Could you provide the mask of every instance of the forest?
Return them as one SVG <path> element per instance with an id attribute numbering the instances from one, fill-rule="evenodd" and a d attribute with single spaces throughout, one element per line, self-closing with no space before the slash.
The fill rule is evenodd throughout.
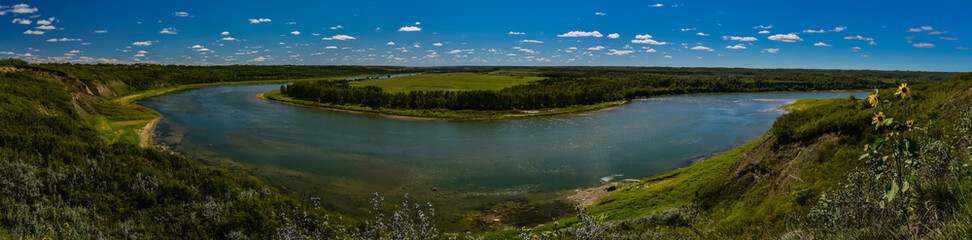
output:
<path id="1" fill-rule="evenodd" d="M 590 105 L 607 102 L 666 95 L 713 92 L 815 91 L 886 88 L 898 82 L 916 83 L 941 80 L 948 77 L 948 73 L 923 73 L 919 72 L 818 70 L 783 69 L 777 70 L 678 68 L 617 68 L 613 67 L 591 68 L 562 67 L 532 69 L 540 72 L 544 80 L 513 86 L 496 91 L 486 90 L 444 91 L 416 91 L 392 93 L 375 86 L 353 86 L 347 81 L 327 81 L 301 82 L 281 87 L 280 92 L 291 98 L 321 103 L 345 105 L 358 105 L 371 108 L 406 109 L 491 110 L 522 110 L 560 108 L 578 105 Z M 500 69 L 491 67 L 470 68 L 458 68 L 426 69 L 433 72 L 442 71 L 486 72 Z"/>

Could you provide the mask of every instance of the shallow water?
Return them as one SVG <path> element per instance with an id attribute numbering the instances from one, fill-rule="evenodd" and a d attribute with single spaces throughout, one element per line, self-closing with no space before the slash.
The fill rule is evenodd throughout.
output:
<path id="1" fill-rule="evenodd" d="M 793 101 L 766 101 L 762 99 L 845 98 L 848 92 L 699 94 L 637 100 L 617 108 L 577 115 L 498 121 L 469 121 L 465 122 L 398 119 L 298 107 L 257 100 L 254 95 L 279 88 L 280 84 L 216 86 L 146 99 L 137 103 L 159 111 L 163 116 L 157 131 L 156 143 L 169 146 L 174 150 L 199 159 L 221 159 L 208 163 L 242 169 L 289 192 L 310 191 L 325 195 L 326 207 L 353 215 L 364 212 L 368 198 L 376 191 L 386 195 L 400 195 L 408 191 L 422 200 L 435 202 L 447 211 L 470 212 L 486 210 L 512 196 L 548 193 L 597 185 L 603 179 L 643 178 L 666 172 L 756 139 L 771 127 L 774 120 L 785 112 L 772 109 L 789 104 Z M 458 199 L 480 198 L 484 196 L 508 196 L 492 198 L 489 203 L 452 201 Z M 430 194 L 430 187 L 440 190 Z"/>

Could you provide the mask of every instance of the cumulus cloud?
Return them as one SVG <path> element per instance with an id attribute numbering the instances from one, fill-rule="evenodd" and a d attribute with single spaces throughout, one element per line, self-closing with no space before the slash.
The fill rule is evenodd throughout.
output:
<path id="1" fill-rule="evenodd" d="M 443 44 L 441 43 L 433 43 L 433 46 L 443 46 Z"/>
<path id="2" fill-rule="evenodd" d="M 847 27 L 843 26 L 839 27 L 836 27 L 832 30 L 835 32 L 840 32 L 844 30 L 846 30 Z"/>
<path id="3" fill-rule="evenodd" d="M 24 32 L 23 33 L 23 34 L 32 35 L 42 35 L 46 32 L 42 31 L 36 31 L 32 30 L 28 30 Z"/>
<path id="4" fill-rule="evenodd" d="M 36 23 L 40 25 L 49 25 L 53 23 L 56 19 L 53 17 L 51 17 L 47 19 L 43 19 L 37 20 L 37 22 Z"/>
<path id="5" fill-rule="evenodd" d="M 759 31 L 758 34 L 768 34 L 771 32 L 767 30 L 761 30 L 763 31 Z"/>
<path id="6" fill-rule="evenodd" d="M 704 36 L 709 36 L 709 34 L 706 34 L 702 32 L 699 32 L 695 35 Z"/>
<path id="7" fill-rule="evenodd" d="M 141 41 L 139 42 L 133 42 L 132 45 L 139 46 L 149 46 L 153 44 L 155 42 L 159 42 L 157 41 Z"/>
<path id="8" fill-rule="evenodd" d="M 918 48 L 934 48 L 935 46 L 934 44 L 926 43 L 917 43 L 913 44 L 913 47 Z"/>
<path id="9" fill-rule="evenodd" d="M 526 33 L 522 32 L 517 32 L 511 31 L 507 34 L 512 35 L 523 35 Z"/>
<path id="10" fill-rule="evenodd" d="M 661 7 L 664 5 L 659 3 L 658 4 L 650 5 L 650 7 Z"/>
<path id="11" fill-rule="evenodd" d="M 180 11 L 179 12 L 175 12 L 174 11 L 173 16 L 178 17 L 190 17 L 190 14 L 188 12 Z"/>
<path id="12" fill-rule="evenodd" d="M 906 31 L 909 32 L 920 32 L 923 30 L 920 28 L 910 28 Z"/>
<path id="13" fill-rule="evenodd" d="M 271 22 L 271 19 L 267 18 L 260 18 L 252 19 L 253 18 L 249 19 L 249 23 L 251 24 L 255 24 L 267 22 Z"/>
<path id="14" fill-rule="evenodd" d="M 254 58 L 248 61 L 253 62 L 262 62 L 267 60 L 267 58 L 263 56 L 259 56 L 259 57 Z"/>
<path id="15" fill-rule="evenodd" d="M 389 42 L 387 43 L 386 44 L 386 45 L 391 46 L 397 45 L 393 42 Z"/>
<path id="16" fill-rule="evenodd" d="M 542 44 L 543 42 L 544 41 L 534 40 L 522 40 L 518 42 L 525 43 L 538 43 Z"/>
<path id="17" fill-rule="evenodd" d="M 772 40 L 786 42 L 791 43 L 795 42 L 804 41 L 798 35 L 791 33 L 789 34 L 779 34 L 768 37 L 769 40 Z"/>
<path id="18" fill-rule="evenodd" d="M 337 26 L 330 27 L 329 29 L 334 30 L 345 28 L 341 25 L 337 25 Z"/>
<path id="19" fill-rule="evenodd" d="M 651 39 L 635 39 L 630 41 L 633 43 L 643 44 L 658 45 L 664 45 L 668 43 L 666 42 L 661 42 Z"/>
<path id="20" fill-rule="evenodd" d="M 300 32 L 295 30 L 295 31 L 290 32 L 291 35 L 299 35 L 302 33 Z"/>
<path id="21" fill-rule="evenodd" d="M 337 46 L 326 46 L 325 49 L 337 49 Z"/>
<path id="22" fill-rule="evenodd" d="M 28 19 L 14 18 L 12 21 L 12 23 L 27 25 L 29 25 L 33 23 L 33 21 Z"/>
<path id="23" fill-rule="evenodd" d="M 37 28 L 35 29 L 48 30 L 53 30 L 57 28 L 52 25 L 41 25 L 34 28 Z"/>
<path id="24" fill-rule="evenodd" d="M 597 51 L 602 50 L 606 48 L 603 46 L 593 46 L 595 47 L 591 47 L 586 50 Z"/>
<path id="25" fill-rule="evenodd" d="M 30 5 L 21 3 L 13 6 L 13 9 L 9 10 L 6 10 L 6 12 L 11 12 L 17 14 L 27 14 L 34 13 L 39 10 L 35 7 L 31 7 Z"/>
<path id="26" fill-rule="evenodd" d="M 58 38 L 54 38 L 46 40 L 48 42 L 66 42 L 79 41 L 83 41 L 82 39 L 64 38 L 56 39 Z"/>
<path id="27" fill-rule="evenodd" d="M 921 26 L 920 28 L 923 30 L 928 31 L 932 31 L 933 29 L 933 27 L 929 26 Z"/>
<path id="28" fill-rule="evenodd" d="M 648 39 L 652 38 L 652 36 L 648 34 L 643 34 L 645 35 L 636 35 L 636 39 Z"/>
<path id="29" fill-rule="evenodd" d="M 770 49 L 765 49 L 760 52 L 762 53 L 778 53 L 780 49 L 776 48 L 768 48 Z"/>
<path id="30" fill-rule="evenodd" d="M 556 35 L 559 37 L 603 37 L 603 35 L 598 31 L 587 32 L 581 31 L 571 31 L 569 32 L 564 34 Z"/>
<path id="31" fill-rule="evenodd" d="M 822 29 L 817 30 L 807 29 L 808 30 L 803 30 L 804 33 L 823 33 L 827 31 Z"/>
<path id="32" fill-rule="evenodd" d="M 404 32 L 421 31 L 422 29 L 420 27 L 414 26 L 404 26 L 399 29 L 397 31 Z"/>
<path id="33" fill-rule="evenodd" d="M 607 14 L 603 12 L 595 12 L 595 15 L 601 16 L 605 16 Z"/>
<path id="34" fill-rule="evenodd" d="M 702 46 L 694 46 L 696 47 L 692 47 L 691 50 L 710 51 L 714 51 L 714 50 L 708 47 Z"/>
<path id="35" fill-rule="evenodd" d="M 635 52 L 632 50 L 618 50 L 612 49 L 607 53 L 604 54 L 611 55 L 625 55 Z"/>
<path id="36" fill-rule="evenodd" d="M 324 38 L 321 39 L 324 40 L 342 40 L 340 41 L 353 40 L 357 38 L 347 35 L 335 35 L 335 36 Z"/>
<path id="37" fill-rule="evenodd" d="M 747 49 L 747 47 L 743 44 L 738 44 L 736 45 L 726 46 L 726 49 L 735 49 L 733 50 Z"/>
<path id="38" fill-rule="evenodd" d="M 746 37 L 728 36 L 724 36 L 723 38 L 724 40 L 743 41 L 747 41 L 745 42 L 752 41 L 757 41 L 758 39 L 754 37 Z"/>
<path id="39" fill-rule="evenodd" d="M 220 40 L 229 41 L 233 41 L 238 40 L 232 37 L 225 37 Z"/>
<path id="40" fill-rule="evenodd" d="M 770 29 L 774 26 L 772 25 L 765 26 L 761 25 L 760 26 L 752 27 L 755 29 Z"/>
<path id="41" fill-rule="evenodd" d="M 168 34 L 173 35 L 178 34 L 178 30 L 174 28 L 164 28 L 158 33 L 163 34 Z"/>
<path id="42" fill-rule="evenodd" d="M 620 36 L 618 33 L 613 33 L 606 36 L 609 38 L 614 39 L 621 37 Z"/>
<path id="43" fill-rule="evenodd" d="M 824 47 L 828 47 L 833 46 L 822 42 L 817 42 L 819 43 L 815 43 L 814 46 Z"/>

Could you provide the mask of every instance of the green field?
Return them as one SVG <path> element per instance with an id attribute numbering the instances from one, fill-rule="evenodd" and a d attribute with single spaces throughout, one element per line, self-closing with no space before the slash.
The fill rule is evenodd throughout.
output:
<path id="1" fill-rule="evenodd" d="M 476 90 L 498 90 L 509 87 L 544 79 L 543 77 L 538 77 L 536 72 L 513 71 L 495 71 L 487 73 L 467 73 L 463 72 L 451 73 L 433 73 L 384 79 L 377 79 L 357 81 L 352 83 L 353 86 L 377 86 L 389 92 L 428 91 L 442 90 L 449 91 Z"/>

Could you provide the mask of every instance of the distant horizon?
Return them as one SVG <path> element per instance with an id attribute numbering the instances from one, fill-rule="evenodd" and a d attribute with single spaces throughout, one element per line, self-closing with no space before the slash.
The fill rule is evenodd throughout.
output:
<path id="1" fill-rule="evenodd" d="M 965 72 L 972 71 L 972 18 L 966 10 L 972 8 L 972 1 L 887 1 L 878 3 L 828 0 L 812 2 L 720 1 L 687 2 L 666 0 L 595 2 L 579 1 L 500 1 L 480 2 L 425 1 L 400 2 L 379 0 L 343 2 L 293 1 L 270 4 L 258 1 L 181 1 L 147 2 L 110 1 L 95 3 L 0 0 L 0 31 L 6 34 L 0 41 L 0 58 L 14 57 L 38 64 L 47 62 L 190 65 L 335 65 L 428 67 L 443 66 L 599 66 L 739 68 Z"/>

